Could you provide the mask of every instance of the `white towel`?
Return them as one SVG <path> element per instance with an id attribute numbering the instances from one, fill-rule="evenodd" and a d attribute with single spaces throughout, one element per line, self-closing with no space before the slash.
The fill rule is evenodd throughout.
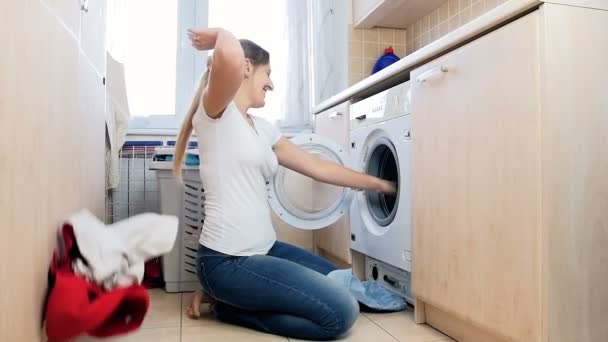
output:
<path id="1" fill-rule="evenodd" d="M 149 259 L 168 253 L 173 247 L 176 238 L 178 226 L 178 220 L 175 216 L 146 213 L 134 216 L 110 225 L 106 225 L 86 209 L 69 218 L 68 222 L 73 226 L 77 244 L 85 262 L 77 259 L 73 265 L 75 272 L 102 286 L 107 290 L 139 283 L 143 280 L 145 263 Z"/>
<path id="2" fill-rule="evenodd" d="M 123 64 L 114 59 L 110 53 L 107 53 L 106 98 L 106 108 L 105 117 L 107 132 L 107 136 L 109 145 L 106 151 L 106 189 L 116 188 L 120 182 L 119 159 L 119 153 L 125 141 L 128 130 L 128 125 L 130 114 L 126 88 L 125 75 Z"/>

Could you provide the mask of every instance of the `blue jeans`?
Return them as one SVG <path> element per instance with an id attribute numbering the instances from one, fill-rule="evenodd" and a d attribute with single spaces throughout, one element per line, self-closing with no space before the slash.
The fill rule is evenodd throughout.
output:
<path id="1" fill-rule="evenodd" d="M 312 340 L 324 340 L 337 338 L 349 330 L 359 316 L 359 304 L 346 288 L 342 287 L 325 275 L 336 269 L 336 266 L 324 259 L 303 249 L 277 241 L 266 255 L 242 256 L 229 256 L 200 245 L 198 252 L 197 265 L 197 275 L 206 293 L 217 300 L 213 310 L 216 317 L 223 322 L 234 324 L 281 336 Z"/>

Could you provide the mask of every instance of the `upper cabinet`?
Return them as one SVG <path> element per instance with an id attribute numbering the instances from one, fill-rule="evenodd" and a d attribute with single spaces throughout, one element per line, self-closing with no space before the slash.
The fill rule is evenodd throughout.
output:
<path id="1" fill-rule="evenodd" d="M 377 26 L 393 28 L 405 28 L 417 20 L 443 4 L 446 0 L 352 0 L 352 6 L 353 24 L 355 28 L 371 28 Z"/>

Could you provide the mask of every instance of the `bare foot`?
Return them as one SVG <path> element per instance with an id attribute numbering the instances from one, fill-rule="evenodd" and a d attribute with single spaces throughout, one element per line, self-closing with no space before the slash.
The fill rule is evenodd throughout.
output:
<path id="1" fill-rule="evenodd" d="M 202 290 L 200 289 L 196 290 L 192 297 L 189 307 L 187 309 L 187 313 L 190 318 L 195 319 L 200 318 L 200 305 L 207 303 L 212 304 L 216 301 Z"/>

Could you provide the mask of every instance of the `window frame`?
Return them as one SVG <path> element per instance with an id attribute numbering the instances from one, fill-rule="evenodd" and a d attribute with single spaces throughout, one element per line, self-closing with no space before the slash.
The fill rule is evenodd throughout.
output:
<path id="1" fill-rule="evenodd" d="M 207 52 L 196 51 L 191 46 L 186 33 L 188 28 L 199 27 L 208 27 L 208 0 L 178 0 L 177 40 L 176 53 L 176 76 L 175 99 L 175 115 L 167 116 L 130 117 L 128 125 L 128 134 L 142 135 L 175 135 L 183 120 L 185 113 L 189 106 L 198 81 L 197 76 L 202 74 L 208 54 Z"/>

